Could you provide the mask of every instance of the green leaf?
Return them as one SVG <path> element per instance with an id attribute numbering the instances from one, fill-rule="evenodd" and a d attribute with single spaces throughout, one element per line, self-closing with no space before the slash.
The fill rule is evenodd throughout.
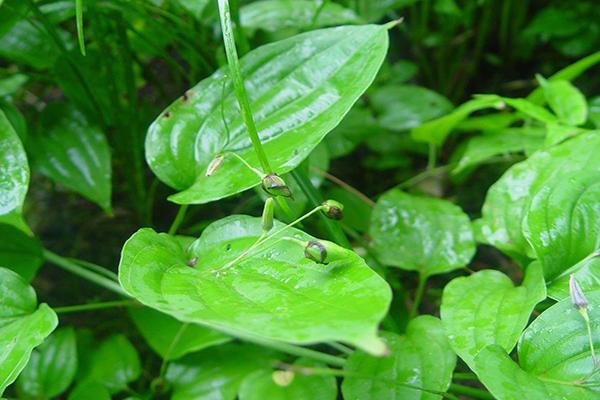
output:
<path id="1" fill-rule="evenodd" d="M 137 351 L 125 336 L 121 334 L 115 334 L 104 340 L 97 348 L 92 355 L 87 371 L 82 381 L 95 381 L 100 383 L 106 387 L 110 393 L 116 393 L 127 388 L 127 384 L 135 380 L 139 377 L 141 372 L 140 361 Z"/>
<path id="2" fill-rule="evenodd" d="M 574 136 L 585 132 L 589 132 L 588 130 L 571 126 L 567 126 L 555 123 L 546 125 L 546 135 L 545 146 L 552 146 L 561 142 L 572 136 Z"/>
<path id="3" fill-rule="evenodd" d="M 518 399 L 537 400 L 561 399 L 598 400 L 598 393 L 573 385 L 569 385 L 542 379 L 521 369 L 510 357 L 503 348 L 497 345 L 491 345 L 480 351 L 475 360 L 478 377 L 497 400 L 514 400 Z"/>
<path id="4" fill-rule="evenodd" d="M 87 381 L 79 384 L 74 388 L 68 396 L 68 400 L 112 400 L 109 391 L 101 384 L 97 382 L 91 381 Z"/>
<path id="5" fill-rule="evenodd" d="M 221 400 L 234 400 L 243 379 L 249 374 L 257 370 L 270 367 L 272 355 L 269 351 L 256 346 L 244 344 L 226 344 L 206 349 L 197 353 L 191 354 L 169 365 L 165 377 L 167 381 L 173 385 L 173 392 L 171 400 L 198 400 L 202 399 Z"/>
<path id="6" fill-rule="evenodd" d="M 579 135 L 561 144 L 544 151 L 538 151 L 526 160 L 511 167 L 488 191 L 482 210 L 482 218 L 479 223 L 480 236 L 485 242 L 498 248 L 521 263 L 526 264 L 528 258 L 533 256 L 533 251 L 522 232 L 522 221 L 526 214 L 531 196 L 549 180 L 556 176 L 568 174 L 578 171 L 587 170 L 591 171 L 600 170 L 600 160 L 597 156 L 596 149 L 600 148 L 600 136 L 595 132 Z"/>
<path id="7" fill-rule="evenodd" d="M 376 22 L 383 18 L 384 16 L 392 11 L 398 11 L 422 0 L 378 0 L 376 1 L 369 1 L 360 3 L 360 8 L 361 16 L 370 22 Z"/>
<path id="8" fill-rule="evenodd" d="M 336 200 L 340 202 L 344 205 L 344 213 L 343 224 L 348 226 L 360 232 L 366 232 L 369 227 L 371 215 L 373 209 L 371 205 L 364 200 L 351 193 L 339 186 L 336 186 L 327 192 L 326 198 Z"/>
<path id="9" fill-rule="evenodd" d="M 520 98 L 512 98 L 493 95 L 479 95 L 480 98 L 487 99 L 491 102 L 498 101 L 503 109 L 503 105 L 500 103 L 504 103 L 525 115 L 525 116 L 547 124 L 557 122 L 557 118 L 545 108 L 542 107 L 526 99 Z"/>
<path id="10" fill-rule="evenodd" d="M 74 329 L 70 328 L 61 328 L 55 332 L 40 346 L 32 352 L 29 362 L 19 377 L 16 383 L 18 393 L 26 398 L 47 399 L 53 398 L 64 392 L 74 379 L 77 368 L 77 349 Z"/>
<path id="11" fill-rule="evenodd" d="M 496 98 L 488 96 L 474 98 L 464 103 L 456 108 L 448 114 L 437 119 L 429 121 L 411 130 L 411 136 L 416 141 L 429 143 L 441 146 L 447 137 L 455 127 L 469 116 L 473 112 L 488 108 L 499 108 L 503 103 Z"/>
<path id="12" fill-rule="evenodd" d="M 119 270 L 119 278 L 123 288 L 142 303 L 171 315 L 181 321 L 201 324 L 241 338 L 257 338 L 303 344 L 325 341 L 344 341 L 379 354 L 385 349 L 376 335 L 377 326 L 387 311 L 390 300 L 390 290 L 386 282 L 370 269 L 361 258 L 351 251 L 332 245 L 338 255 L 327 265 L 316 264 L 305 258 L 302 245 L 283 239 L 267 250 L 257 253 L 223 272 L 214 272 L 226 265 L 257 240 L 262 231 L 260 218 L 244 216 L 231 216 L 212 223 L 189 249 L 182 248 L 177 240 L 165 234 L 158 234 L 150 229 L 141 229 L 128 240 L 123 249 Z M 301 240 L 317 240 L 302 232 L 291 228 L 275 237 L 292 236 Z M 197 268 L 190 268 L 185 262 L 198 256 Z M 282 227 L 282 223 L 276 223 L 273 232 Z"/>
<path id="13" fill-rule="evenodd" d="M 472 230 L 468 216 L 457 206 L 445 200 L 411 195 L 396 189 L 392 189 L 381 196 L 377 202 L 371 218 L 370 235 L 372 239 L 372 246 L 381 261 L 386 264 L 404 269 L 418 271 L 424 278 L 463 267 L 468 264 L 475 252 L 475 245 Z"/>
<path id="14" fill-rule="evenodd" d="M 175 3 L 185 10 L 197 20 L 200 22 L 206 22 L 203 19 L 204 13 L 207 6 L 210 2 L 210 0 L 174 0 L 173 3 Z"/>
<path id="15" fill-rule="evenodd" d="M 37 171 L 68 188 L 77 192 L 96 203 L 106 211 L 111 212 L 111 174 L 110 151 L 106 138 L 101 130 L 97 127 L 89 124 L 85 117 L 76 109 L 69 105 L 56 103 L 47 107 L 42 114 L 42 122 L 43 132 L 38 132 L 30 147 L 34 167 Z"/>
<path id="16" fill-rule="evenodd" d="M 319 0 L 264 0 L 251 3 L 241 7 L 240 12 L 241 24 L 245 31 L 253 32 L 260 29 L 269 32 L 277 32 L 289 28 L 301 30 L 319 28 L 328 26 L 361 23 L 361 19 L 353 11 L 333 2 L 327 2 L 321 9 Z"/>
<path id="17" fill-rule="evenodd" d="M 452 172 L 457 174 L 468 168 L 479 165 L 491 158 L 495 156 L 504 155 L 520 152 L 530 153 L 542 147 L 544 142 L 544 136 L 545 132 L 541 129 L 533 127 L 522 127 L 518 128 L 508 128 L 484 132 L 482 135 L 470 138 L 467 143 L 466 148 L 459 161 L 457 166 Z"/>
<path id="18" fill-rule="evenodd" d="M 41 344 L 56 327 L 58 323 L 57 317 L 53 310 L 45 304 L 37 305 L 37 300 L 35 292 L 22 277 L 10 270 L 0 267 L 0 397 L 4 391 L 18 376 L 27 364 L 33 349 Z"/>
<path id="19" fill-rule="evenodd" d="M 357 103 L 348 113 L 336 128 L 327 135 L 324 141 L 326 144 L 331 158 L 338 158 L 349 154 L 363 141 L 369 136 L 383 131 L 377 122 L 371 111 L 364 106 Z"/>
<path id="20" fill-rule="evenodd" d="M 283 385 L 275 383 L 272 369 L 256 371 L 245 378 L 242 382 L 239 391 L 239 400 L 286 400 L 290 399 L 297 400 L 336 400 L 338 392 L 336 380 L 334 376 L 319 375 L 314 375 L 299 373 L 295 373 L 291 382 L 287 385 Z M 327 367 L 303 358 L 297 360 L 294 364 L 297 368 L 319 368 Z"/>
<path id="21" fill-rule="evenodd" d="M 599 260 L 594 256 L 600 249 L 600 227 L 596 222 L 600 217 L 600 170 L 586 168 L 578 171 L 559 174 L 545 181 L 531 197 L 529 208 L 523 220 L 523 232 L 543 267 L 545 277 L 549 284 L 549 291 L 553 297 L 563 298 L 568 296 L 568 283 L 569 275 L 574 273 L 585 289 L 598 288 L 600 273 L 596 272 Z"/>
<path id="22" fill-rule="evenodd" d="M 388 34 L 384 26 L 367 25 L 363 26 L 347 26 L 309 32 L 255 49 L 240 60 L 241 67 L 258 131 L 271 165 L 280 175 L 295 168 L 340 121 L 373 80 L 387 52 Z M 209 177 L 205 176 L 207 166 L 218 153 L 235 152 L 257 168 L 259 164 L 244 126 L 230 82 L 225 82 L 225 100 L 221 99 L 223 76 L 228 70 L 224 67 L 197 85 L 161 113 L 149 129 L 146 141 L 146 158 L 153 172 L 165 183 L 181 192 L 170 197 L 175 203 L 206 203 L 240 192 L 258 184 L 261 179 L 234 157 L 228 156 L 219 170 Z M 221 109 L 222 104 L 230 133 L 229 138 L 223 123 Z"/>
<path id="23" fill-rule="evenodd" d="M 37 238 L 29 236 L 21 230 L 11 225 L 0 223 L 0 266 L 8 266 L 20 275 L 28 282 L 32 280 L 37 271 L 44 261 L 41 244 Z"/>
<path id="24" fill-rule="evenodd" d="M 224 343 L 230 340 L 230 338 L 216 331 L 193 324 L 184 324 L 169 316 L 149 308 L 130 308 L 129 312 L 138 329 L 153 350 L 166 360 L 174 360 L 179 358 L 188 353 L 201 350 L 207 347 Z"/>
<path id="25" fill-rule="evenodd" d="M 24 18 L 13 25 L 7 33 L 0 37 L 0 57 L 41 70 L 47 69 L 53 65 L 58 53 L 51 39 L 43 28 L 34 25 L 34 23 Z M 60 36 L 66 43 L 70 45 L 69 36 L 64 30 L 58 30 Z"/>
<path id="26" fill-rule="evenodd" d="M 538 80 L 544 92 L 544 95 L 549 106 L 563 123 L 573 126 L 578 126 L 584 124 L 587 119 L 588 110 L 586 101 L 584 96 L 576 87 L 566 80 L 557 80 L 550 82 L 538 76 Z"/>
<path id="27" fill-rule="evenodd" d="M 416 318 L 409 323 L 405 337 L 390 333 L 385 333 L 384 337 L 390 350 L 390 356 L 382 358 L 374 357 L 359 351 L 352 354 L 346 363 L 345 370 L 347 374 L 342 385 L 342 391 L 346 400 L 428 400 L 441 399 L 440 395 L 434 393 L 444 393 L 451 383 L 452 375 L 456 362 L 456 356 L 452 350 L 444 333 L 440 320 L 431 316 L 424 315 Z"/>
<path id="28" fill-rule="evenodd" d="M 600 383 L 598 375 L 590 376 L 595 369 L 590 347 L 587 326 L 582 316 L 573 305 L 571 299 L 567 298 L 555 304 L 543 312 L 523 333 L 519 342 L 518 350 L 519 362 L 522 369 L 542 379 L 555 380 L 574 383 L 580 381 Z M 588 313 L 591 324 L 591 331 L 594 347 L 598 349 L 600 342 L 600 291 L 585 292 L 589 302 Z"/>
<path id="29" fill-rule="evenodd" d="M 15 92 L 29 80 L 28 76 L 23 74 L 16 73 L 10 75 L 6 78 L 0 79 L 0 97 L 5 97 L 3 96 L 11 95 Z"/>
<path id="30" fill-rule="evenodd" d="M 2 110 L 0 110 L 0 216 L 14 212 L 20 213 L 26 195 L 29 182 L 29 168 L 26 155 L 20 140 L 12 126 Z"/>
<path id="31" fill-rule="evenodd" d="M 419 126 L 425 122 L 441 116 L 451 111 L 453 107 L 452 103 L 445 97 L 431 90 L 419 86 L 411 85 L 387 85 L 373 91 L 370 95 L 370 98 L 373 108 L 378 115 L 378 120 L 381 126 L 387 129 L 398 131 L 407 130 Z"/>
<path id="32" fill-rule="evenodd" d="M 589 118 L 596 128 L 600 128 L 600 96 L 595 96 L 589 100 Z"/>
<path id="33" fill-rule="evenodd" d="M 447 335 L 454 350 L 476 373 L 475 356 L 488 345 L 497 344 L 509 353 L 514 348 L 521 333 L 527 324 L 531 313 L 537 303 L 545 299 L 546 293 L 542 272 L 539 263 L 532 263 L 527 269 L 522 286 L 515 287 L 509 277 L 496 270 L 483 270 L 467 277 L 454 278 L 443 290 L 441 309 L 441 318 Z"/>

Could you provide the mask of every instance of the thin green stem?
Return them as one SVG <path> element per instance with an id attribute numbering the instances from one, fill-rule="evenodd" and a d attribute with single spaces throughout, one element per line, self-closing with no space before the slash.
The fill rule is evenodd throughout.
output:
<path id="1" fill-rule="evenodd" d="M 341 367 L 345 365 L 346 360 L 340 357 L 331 355 L 307 348 L 282 342 L 270 341 L 264 341 L 260 339 L 253 339 L 252 342 L 290 354 L 295 356 L 308 358 L 325 363 L 326 364 Z"/>
<path id="2" fill-rule="evenodd" d="M 166 371 L 167 364 L 174 349 L 183 334 L 187 329 L 189 325 L 187 322 L 181 325 L 170 344 L 162 360 L 160 369 L 159 374 L 159 379 L 163 378 Z"/>
<path id="3" fill-rule="evenodd" d="M 431 170 L 435 168 L 436 162 L 436 145 L 431 143 L 429 145 L 428 155 L 427 170 Z"/>
<path id="4" fill-rule="evenodd" d="M 59 267 L 80 277 L 105 288 L 125 297 L 129 297 L 129 295 L 123 290 L 119 284 L 111 279 L 107 278 L 89 270 L 66 258 L 52 252 L 44 248 L 43 255 L 45 260 Z"/>
<path id="5" fill-rule="evenodd" d="M 241 55 L 248 53 L 250 49 L 249 43 L 242 26 L 240 19 L 240 0 L 231 0 L 231 17 L 235 26 L 235 38 L 239 46 Z"/>
<path id="6" fill-rule="evenodd" d="M 90 262 L 84 260 L 69 258 L 72 261 L 92 271 L 102 275 L 118 283 L 118 278 L 117 274 L 106 268 Z"/>
<path id="7" fill-rule="evenodd" d="M 85 304 L 69 306 L 59 307 L 53 307 L 54 311 L 59 314 L 92 311 L 96 310 L 123 307 L 139 306 L 141 304 L 134 300 L 119 300 L 117 301 L 113 301 L 94 303 Z"/>
<path id="8" fill-rule="evenodd" d="M 478 376 L 472 373 L 454 373 L 453 375 L 453 379 L 458 380 L 478 380 Z"/>
<path id="9" fill-rule="evenodd" d="M 419 277 L 418 284 L 413 302 L 409 316 L 409 319 L 413 319 L 417 315 L 419 306 L 424 292 L 425 286 L 427 279 L 422 273 L 419 273 Z"/>
<path id="10" fill-rule="evenodd" d="M 78 39 L 79 46 L 81 54 L 85 56 L 86 54 L 85 44 L 85 40 L 83 26 L 83 7 L 82 0 L 75 0 L 76 20 L 76 24 Z"/>
<path id="11" fill-rule="evenodd" d="M 250 104 L 241 73 L 233 32 L 229 4 L 229 0 L 218 0 L 218 5 L 224 44 L 235 95 L 236 95 L 249 136 L 260 163 L 264 171 L 269 174 L 273 172 L 268 160 L 267 156 L 261 143 L 250 106 Z"/>
<path id="12" fill-rule="evenodd" d="M 489 392 L 479 389 L 463 385 L 452 383 L 450 386 L 449 391 L 456 394 L 469 396 L 472 398 L 483 400 L 494 400 L 494 398 Z"/>
<path id="13" fill-rule="evenodd" d="M 189 206 L 189 205 L 185 204 L 181 205 L 168 231 L 169 236 L 170 235 L 174 235 L 177 231 L 181 225 L 184 219 Z"/>
<path id="14" fill-rule="evenodd" d="M 333 348 L 347 355 L 349 355 L 353 353 L 353 349 L 350 348 L 340 343 L 334 342 L 327 342 L 328 345 Z"/>

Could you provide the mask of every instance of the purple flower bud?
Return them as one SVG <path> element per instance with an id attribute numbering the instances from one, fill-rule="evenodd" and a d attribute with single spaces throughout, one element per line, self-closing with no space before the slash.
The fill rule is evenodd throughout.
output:
<path id="1" fill-rule="evenodd" d="M 572 303 L 577 310 L 587 309 L 588 301 L 573 274 L 571 274 L 569 281 L 569 290 Z"/>

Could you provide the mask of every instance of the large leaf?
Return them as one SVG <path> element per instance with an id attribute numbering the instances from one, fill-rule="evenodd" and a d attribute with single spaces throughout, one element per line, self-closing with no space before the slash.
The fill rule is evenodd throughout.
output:
<path id="1" fill-rule="evenodd" d="M 440 321 L 432 316 L 420 316 L 410 322 L 405 337 L 390 333 L 384 335 L 390 349 L 390 356 L 383 358 L 376 358 L 359 351 L 352 354 L 345 365 L 347 375 L 343 382 L 342 389 L 345 400 L 427 400 L 442 399 L 434 392 L 445 392 L 451 383 L 452 375 L 456 362 L 456 356 L 450 347 Z"/>
<path id="2" fill-rule="evenodd" d="M 149 308 L 130 308 L 129 311 L 134 322 L 144 338 L 153 350 L 159 354 L 164 360 L 174 360 L 188 353 L 201 350 L 207 347 L 227 342 L 230 338 L 216 331 L 193 324 L 185 324 L 178 321 L 172 317 Z"/>
<path id="3" fill-rule="evenodd" d="M 262 348 L 245 344 L 228 344 L 221 346 L 213 347 L 200 352 L 189 355 L 169 365 L 165 378 L 174 388 L 171 400 L 234 400 L 243 379 L 249 374 L 257 370 L 267 368 L 271 366 L 273 354 Z"/>
<path id="4" fill-rule="evenodd" d="M 568 296 L 568 283 L 569 275 L 575 273 L 584 289 L 598 288 L 600 278 L 598 258 L 593 256 L 600 250 L 600 227 L 598 223 L 600 216 L 600 170 L 586 169 L 579 171 L 560 174 L 548 180 L 532 195 L 530 205 L 523 222 L 524 235 L 532 246 L 543 267 L 545 279 L 551 284 L 551 295 L 561 298 Z"/>
<path id="5" fill-rule="evenodd" d="M 327 2 L 321 9 L 319 0 L 264 0 L 247 4 L 240 9 L 240 19 L 244 30 L 252 32 L 259 29 L 271 32 L 278 32 L 285 28 L 306 29 L 311 29 L 337 25 L 360 23 L 360 19 L 353 11 L 335 3 Z"/>
<path id="6" fill-rule="evenodd" d="M 443 290 L 441 310 L 441 318 L 453 350 L 476 372 L 474 360 L 479 351 L 492 344 L 497 344 L 509 353 L 515 345 L 522 331 L 528 323 L 530 315 L 535 305 L 547 297 L 541 269 L 539 263 L 532 263 L 528 268 L 522 286 L 515 287 L 509 277 L 496 270 L 484 270 L 467 277 L 454 278 Z"/>
<path id="7" fill-rule="evenodd" d="M 19 274 L 28 282 L 32 280 L 37 271 L 44 261 L 41 243 L 34 237 L 30 237 L 21 230 L 12 225 L 0 223 L 0 266 L 6 266 Z"/>
<path id="8" fill-rule="evenodd" d="M 263 46 L 247 54 L 240 62 L 257 128 L 272 167 L 280 174 L 290 171 L 304 159 L 329 131 L 335 127 L 373 80 L 386 54 L 388 43 L 387 29 L 383 26 L 367 25 L 341 27 L 315 31 Z M 240 192 L 258 184 L 261 180 L 233 156 L 227 157 L 219 170 L 209 177 L 205 176 L 207 166 L 216 155 L 225 152 L 235 152 L 257 168 L 259 164 L 245 129 L 230 82 L 225 83 L 223 100 L 221 94 L 226 68 L 222 68 L 190 90 L 160 114 L 149 129 L 146 141 L 146 158 L 151 168 L 160 180 L 181 192 L 170 197 L 176 203 L 206 203 Z M 222 118 L 222 107 L 230 134 L 228 134 Z"/>
<path id="9" fill-rule="evenodd" d="M 475 252 L 474 238 L 468 216 L 457 206 L 445 200 L 410 195 L 397 189 L 392 189 L 381 196 L 374 209 L 371 220 L 370 233 L 373 248 L 383 263 L 404 269 L 418 271 L 424 278 L 466 266 Z"/>
<path id="10" fill-rule="evenodd" d="M 273 371 L 269 369 L 264 369 L 256 371 L 248 376 L 243 380 L 239 390 L 239 400 L 286 400 L 290 399 L 297 400 L 336 400 L 338 392 L 335 376 L 303 374 L 302 372 L 293 374 L 292 382 L 276 383 L 273 377 Z M 298 359 L 295 363 L 296 368 L 321 368 L 326 367 L 305 359 Z"/>
<path id="11" fill-rule="evenodd" d="M 185 249 L 171 236 L 156 233 L 150 229 L 141 229 L 128 240 L 123 249 L 119 270 L 120 283 L 126 291 L 143 303 L 173 316 L 181 321 L 197 323 L 240 337 L 251 337 L 303 344 L 335 340 L 351 343 L 371 352 L 381 354 L 384 350 L 383 342 L 376 337 L 377 325 L 386 313 L 390 300 L 390 290 L 386 282 L 370 269 L 361 258 L 351 251 L 335 247 L 338 256 L 327 265 L 316 264 L 304 257 L 302 245 L 284 239 L 264 252 L 255 253 L 235 266 L 219 273 L 214 272 L 234 259 L 257 239 L 261 233 L 261 219 L 244 216 L 231 216 L 218 221 L 207 227 L 200 238 L 189 249 Z M 304 240 L 316 240 L 296 229 L 289 229 L 276 237 L 291 236 Z M 197 268 L 190 268 L 186 262 L 197 257 Z M 277 223 L 274 230 L 282 225 Z"/>
<path id="12" fill-rule="evenodd" d="M 27 191 L 29 180 L 29 168 L 26 155 L 21 142 L 13 127 L 1 109 L 0 112 L 0 215 L 12 213 L 20 213 Z"/>
<path id="13" fill-rule="evenodd" d="M 597 152 L 600 147 L 600 135 L 596 132 L 577 136 L 561 144 L 544 151 L 538 151 L 526 160 L 511 167 L 488 191 L 482 210 L 482 219 L 479 224 L 479 228 L 483 241 L 496 247 L 522 263 L 526 263 L 527 257 L 533 257 L 533 251 L 523 234 L 522 223 L 527 211 L 531 196 L 549 180 L 556 176 L 569 174 L 582 170 L 595 171 L 600 170 L 600 160 L 597 156 Z"/>
<path id="14" fill-rule="evenodd" d="M 445 97 L 431 90 L 421 87 L 413 85 L 388 85 L 373 91 L 370 96 L 371 103 L 378 116 L 379 123 L 385 128 L 392 130 L 399 131 L 407 130 L 418 126 L 425 122 L 441 116 L 451 111 L 453 107 L 452 103 Z"/>
<path id="15" fill-rule="evenodd" d="M 53 310 L 45 304 L 37 305 L 37 300 L 35 292 L 22 277 L 10 270 L 0 267 L 0 396 L 7 386 L 11 384 L 25 367 L 33 349 L 41 344 L 45 339 L 56 327 L 58 323 L 57 317 Z"/>
<path id="16" fill-rule="evenodd" d="M 105 210 L 110 211 L 111 205 L 111 175 L 110 152 L 106 138 L 101 130 L 95 126 L 89 124 L 85 117 L 77 110 L 70 106 L 62 104 L 53 104 L 44 110 L 42 117 L 43 125 L 43 131 L 39 133 L 30 148 L 32 154 L 34 168 L 41 173 L 66 187 L 79 193 L 99 205 Z"/>
<path id="17" fill-rule="evenodd" d="M 42 345 L 32 352 L 29 362 L 17 380 L 17 388 L 19 393 L 26 398 L 39 399 L 48 399 L 53 398 L 65 391 L 74 379 L 77 368 L 77 351 L 75 333 L 72 328 L 62 328 L 53 333 Z"/>

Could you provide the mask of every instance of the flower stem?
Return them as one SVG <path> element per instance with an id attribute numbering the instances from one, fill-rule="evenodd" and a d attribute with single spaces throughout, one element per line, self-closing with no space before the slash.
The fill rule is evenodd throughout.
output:
<path id="1" fill-rule="evenodd" d="M 225 49 L 233 85 L 234 92 L 241 110 L 243 119 L 253 146 L 263 170 L 267 173 L 273 172 L 261 143 L 252 113 L 247 93 L 244 84 L 240 69 L 233 31 L 229 4 L 229 0 L 218 0 L 219 13 Z"/>
<path id="2" fill-rule="evenodd" d="M 114 308 L 119 307 L 127 307 L 139 305 L 141 304 L 134 300 L 119 300 L 117 301 L 113 301 L 94 303 L 75 305 L 71 306 L 57 307 L 53 307 L 54 311 L 59 314 L 90 311 L 102 309 Z"/>
<path id="3" fill-rule="evenodd" d="M 177 231 L 184 219 L 188 208 L 188 204 L 183 204 L 185 205 L 180 206 L 175 218 L 172 223 L 168 231 L 169 236 L 170 235 L 174 235 Z"/>
<path id="4" fill-rule="evenodd" d="M 409 316 L 409 319 L 413 319 L 418 312 L 418 310 L 424 291 L 427 278 L 423 276 L 420 272 L 419 277 L 418 285 L 417 287 L 414 300 L 412 306 Z"/>

